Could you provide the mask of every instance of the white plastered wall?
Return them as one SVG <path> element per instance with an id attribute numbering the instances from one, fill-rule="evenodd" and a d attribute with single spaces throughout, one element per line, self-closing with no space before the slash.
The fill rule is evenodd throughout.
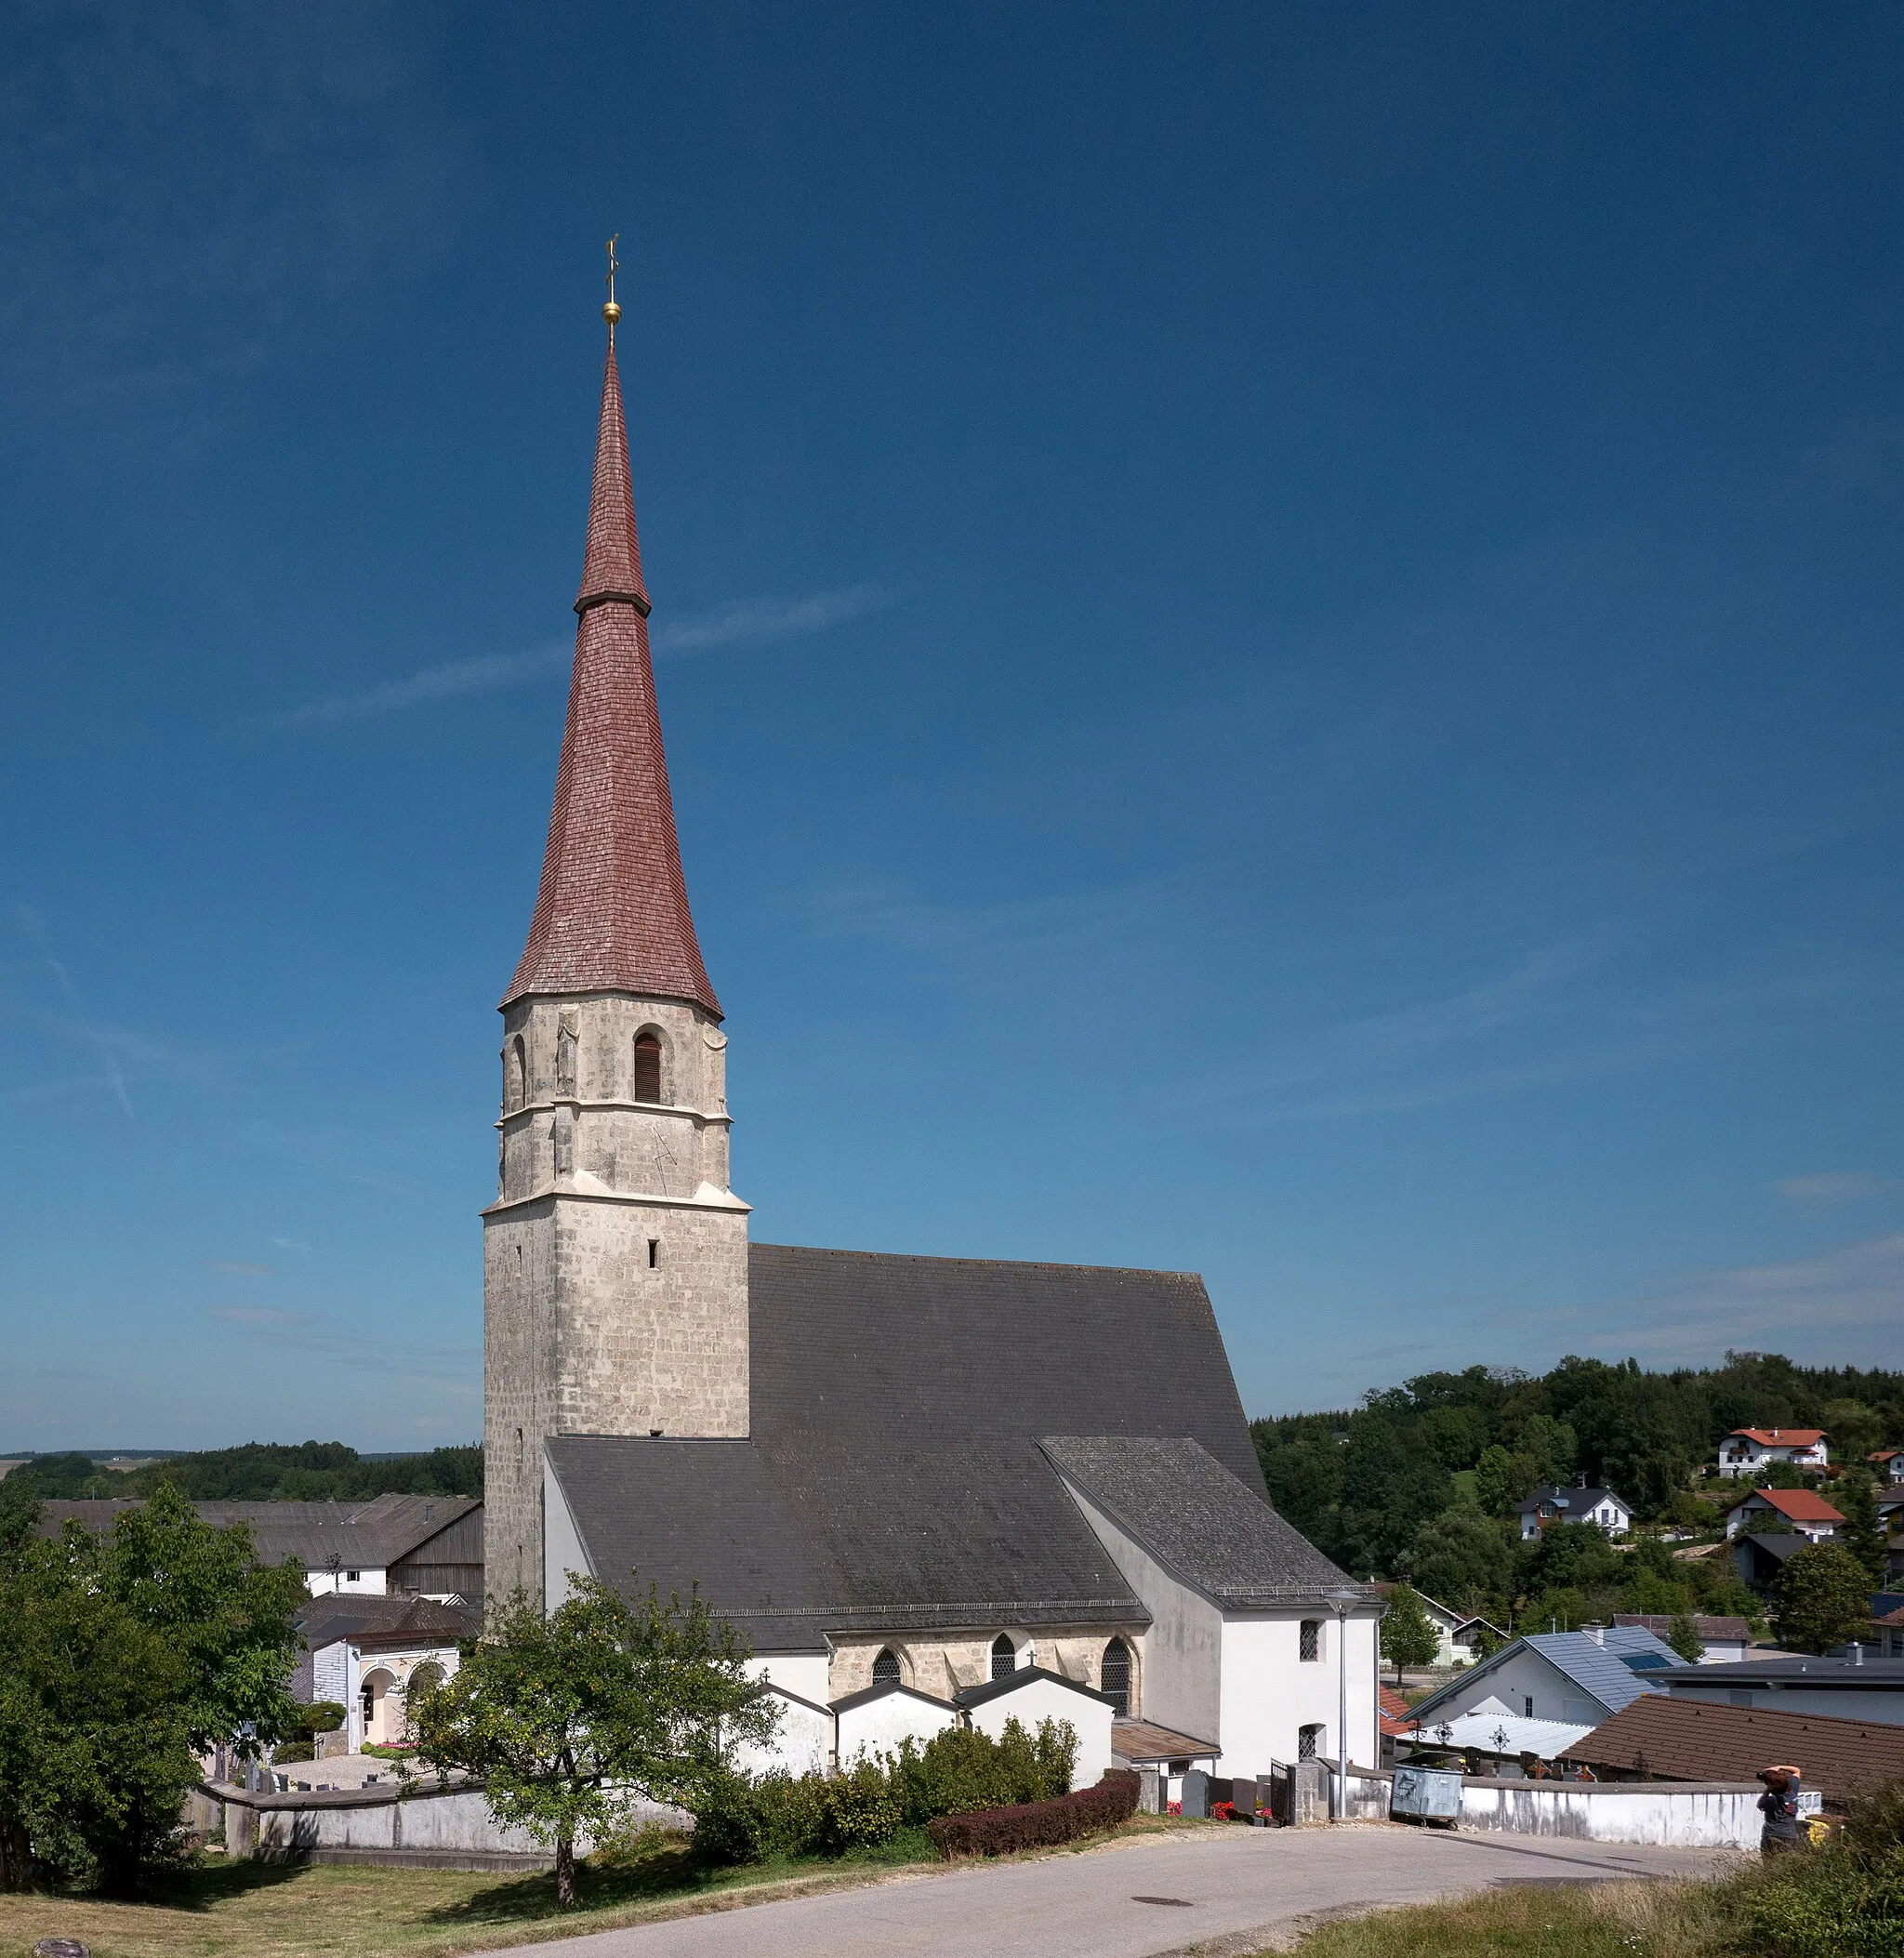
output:
<path id="1" fill-rule="evenodd" d="M 902 1689 L 838 1712 L 836 1727 L 838 1761 L 841 1768 L 849 1768 L 861 1755 L 894 1752 L 906 1738 L 922 1746 L 939 1732 L 956 1724 L 956 1709 L 926 1700 Z"/>
<path id="2" fill-rule="evenodd" d="M 1431 1729 L 1435 1721 L 1477 1710 L 1488 1700 L 1500 1700 L 1513 1715 L 1595 1726 L 1609 1714 L 1600 1702 L 1533 1648 L 1525 1647 L 1496 1663 L 1478 1668 L 1427 1716 Z"/>
<path id="3" fill-rule="evenodd" d="M 1351 1614 L 1339 1622 L 1332 1613 L 1314 1607 L 1225 1614 L 1223 1626 L 1221 1753 L 1216 1772 L 1225 1776 L 1266 1774 L 1272 1761 L 1286 1764 L 1298 1758 L 1302 1726 L 1320 1727 L 1318 1753 L 1337 1758 L 1341 1723 L 1341 1667 L 1347 1664 L 1348 1753 L 1353 1765 L 1379 1766 L 1377 1613 Z M 1317 1624 L 1317 1660 L 1301 1659 L 1301 1628 L 1305 1620 Z"/>
<path id="4" fill-rule="evenodd" d="M 1035 1732 L 1041 1721 L 1068 1722 L 1077 1734 L 1078 1744 L 1071 1782 L 1074 1789 L 1089 1787 L 1100 1780 L 1112 1764 L 1111 1731 L 1114 1716 L 1112 1706 L 1092 1693 L 1083 1693 L 1050 1678 L 1031 1678 L 1009 1691 L 970 1707 L 970 1725 L 995 1740 L 1002 1738 L 1007 1723 L 1015 1718 L 1029 1732 Z"/>
<path id="5" fill-rule="evenodd" d="M 542 1537 L 544 1556 L 543 1598 L 545 1611 L 553 1611 L 572 1594 L 574 1575 L 596 1576 L 554 1465 L 544 1451 Z"/>

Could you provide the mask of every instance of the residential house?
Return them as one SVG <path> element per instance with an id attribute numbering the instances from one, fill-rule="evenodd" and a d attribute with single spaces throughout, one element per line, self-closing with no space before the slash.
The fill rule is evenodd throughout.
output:
<path id="1" fill-rule="evenodd" d="M 273 1565 L 294 1556 L 302 1566 L 312 1595 L 336 1592 L 375 1595 L 420 1595 L 481 1603 L 484 1594 L 482 1502 L 465 1497 L 388 1494 L 363 1502 L 202 1501 L 192 1505 L 202 1521 L 219 1527 L 242 1522 L 250 1526 L 259 1558 Z M 67 1520 L 76 1520 L 94 1531 L 109 1531 L 119 1515 L 141 1505 L 142 1499 L 120 1498 L 92 1501 L 48 1501 L 42 1504 L 40 1534 L 57 1535 Z"/>
<path id="2" fill-rule="evenodd" d="M 1810 1547 L 1811 1538 L 1789 1531 L 1740 1534 L 1731 1541 L 1731 1554 L 1740 1581 L 1756 1593 L 1767 1593 L 1775 1586 L 1786 1560 L 1801 1550 Z"/>
<path id="3" fill-rule="evenodd" d="M 1873 1618 L 1871 1638 L 1871 1649 L 1876 1656 L 1887 1658 L 1904 1658 L 1904 1596 L 1885 1593 L 1872 1598 Z"/>
<path id="4" fill-rule="evenodd" d="M 1726 1534 L 1729 1539 L 1749 1533 L 1777 1517 L 1790 1525 L 1792 1530 L 1813 1543 L 1832 1538 L 1844 1521 L 1842 1513 L 1818 1492 L 1805 1489 L 1763 1488 L 1752 1490 L 1726 1511 Z"/>
<path id="5" fill-rule="evenodd" d="M 1803 1768 L 1803 1785 L 1822 1794 L 1826 1807 L 1840 1810 L 1852 1795 L 1904 1779 L 1904 1729 L 1894 1724 L 1720 1703 L 1672 1694 L 1646 1694 L 1565 1750 L 1560 1759 L 1590 1768 L 1598 1779 L 1749 1783 L 1772 1762 L 1790 1762 Z"/>
<path id="6" fill-rule="evenodd" d="M 1687 1667 L 1678 1665 L 1657 1675 L 1657 1682 L 1674 1697 L 1726 1705 L 1827 1715 L 1889 1726 L 1904 1726 L 1904 1658 L 1875 1657 L 1857 1647 L 1848 1653 L 1829 1655 L 1765 1654 L 1743 1661 Z"/>
<path id="7" fill-rule="evenodd" d="M 1749 1625 L 1742 1617 L 1694 1615 L 1693 1625 L 1702 1647 L 1699 1663 L 1717 1663 L 1746 1659 L 1752 1642 Z M 1613 1621 L 1615 1627 L 1646 1629 L 1663 1641 L 1669 1640 L 1673 1619 L 1667 1614 L 1616 1614 Z"/>
<path id="8" fill-rule="evenodd" d="M 346 1707 L 346 1752 L 401 1742 L 410 1739 L 406 1700 L 421 1685 L 453 1676 L 458 1668 L 461 1645 L 480 1633 L 481 1607 L 422 1598 L 337 1592 L 316 1595 L 298 1616 L 303 1646 L 291 1682 L 292 1696 L 304 1702 L 329 1700 Z"/>
<path id="9" fill-rule="evenodd" d="M 1636 1627 L 1592 1627 L 1582 1631 L 1521 1635 L 1420 1702 L 1413 1709 L 1414 1726 L 1422 1738 L 1458 1747 L 1482 1746 L 1501 1728 L 1506 1737 L 1495 1753 L 1556 1752 L 1646 1691 L 1656 1690 L 1658 1676 L 1682 1664 L 1678 1654 L 1651 1632 Z M 1516 1721 L 1547 1723 L 1554 1730 L 1532 1734 L 1507 1725 Z"/>
<path id="10" fill-rule="evenodd" d="M 1479 1614 L 1458 1611 L 1421 1593 L 1416 1593 L 1438 1637 L 1436 1656 L 1430 1663 L 1442 1667 L 1472 1663 L 1485 1647 L 1505 1643 L 1507 1635 Z M 1374 1587 L 1386 1600 L 1399 1586 L 1389 1582 L 1378 1582 Z"/>
<path id="11" fill-rule="evenodd" d="M 1871 1453 L 1867 1459 L 1884 1482 L 1893 1484 L 1904 1483 L 1904 1449 L 1885 1449 Z"/>
<path id="12" fill-rule="evenodd" d="M 1816 1428 L 1738 1428 L 1724 1439 L 1718 1450 L 1718 1474 L 1726 1478 L 1749 1477 L 1778 1462 L 1804 1469 L 1823 1470 L 1827 1464 L 1827 1433 Z"/>
<path id="13" fill-rule="evenodd" d="M 1567 1523 L 1590 1524 L 1600 1528 L 1610 1539 L 1627 1535 L 1632 1530 L 1633 1509 L 1609 1489 L 1581 1486 L 1577 1488 L 1543 1486 L 1533 1490 L 1519 1505 L 1520 1533 L 1523 1541 L 1531 1541 L 1550 1528 Z"/>

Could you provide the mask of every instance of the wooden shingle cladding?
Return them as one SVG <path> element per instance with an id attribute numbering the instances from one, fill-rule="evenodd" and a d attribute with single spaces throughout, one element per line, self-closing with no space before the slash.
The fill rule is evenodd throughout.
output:
<path id="1" fill-rule="evenodd" d="M 389 1567 L 387 1582 L 391 1591 L 421 1595 L 456 1595 L 480 1604 L 484 1594 L 483 1513 L 481 1503 L 471 1506 Z"/>

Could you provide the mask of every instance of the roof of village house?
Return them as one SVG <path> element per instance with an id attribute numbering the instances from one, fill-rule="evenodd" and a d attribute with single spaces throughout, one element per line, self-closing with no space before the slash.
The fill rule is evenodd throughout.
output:
<path id="1" fill-rule="evenodd" d="M 1708 1642 L 1749 1642 L 1751 1635 L 1747 1621 L 1741 1617 L 1693 1615 L 1692 1622 L 1699 1636 Z M 1616 1614 L 1612 1621 L 1616 1627 L 1633 1627 L 1646 1630 L 1663 1640 L 1667 1639 L 1675 1619 L 1670 1614 Z"/>
<path id="2" fill-rule="evenodd" d="M 1241 1608 L 1315 1599 L 1352 1581 L 1262 1498 L 1189 1435 L 1065 1435 L 1042 1437 L 1043 1451 L 1090 1501 L 1135 1536 L 1171 1573 L 1221 1605 Z M 1355 1585 L 1361 1599 L 1376 1597 L 1373 1586 Z"/>
<path id="3" fill-rule="evenodd" d="M 216 1527 L 249 1524 L 260 1561 L 274 1565 L 295 1556 L 307 1570 L 388 1569 L 481 1505 L 477 1498 L 388 1494 L 359 1502 L 198 1501 L 192 1505 L 202 1521 Z M 49 1500 L 41 1504 L 40 1534 L 54 1535 L 70 1519 L 99 1532 L 110 1529 L 120 1515 L 142 1506 L 143 1498 L 118 1498 L 88 1501 Z"/>
<path id="4" fill-rule="evenodd" d="M 1844 1522 L 1843 1515 L 1818 1493 L 1805 1489 L 1768 1488 L 1754 1488 L 1728 1506 L 1727 1512 L 1763 1502 L 1792 1522 Z"/>
<path id="5" fill-rule="evenodd" d="M 298 1628 L 306 1646 L 314 1650 L 345 1639 L 360 1643 L 436 1640 L 448 1643 L 477 1637 L 481 1630 L 482 1612 L 479 1607 L 448 1605 L 427 1597 L 338 1592 L 313 1596 L 298 1613 Z"/>
<path id="6" fill-rule="evenodd" d="M 1378 1716 L 1380 1731 L 1383 1736 L 1397 1737 L 1409 1731 L 1413 1720 L 1407 1701 L 1399 1690 L 1383 1683 L 1378 1686 Z"/>
<path id="7" fill-rule="evenodd" d="M 1536 1653 L 1609 1711 L 1618 1711 L 1667 1674 L 1664 1670 L 1635 1669 L 1628 1660 L 1655 1660 L 1664 1669 L 1679 1666 L 1679 1657 L 1665 1642 L 1641 1627 L 1613 1627 L 1594 1635 L 1583 1631 L 1523 1635 L 1471 1666 L 1413 1708 L 1417 1721 L 1432 1714 L 1454 1698 L 1468 1699 L 1476 1682 L 1498 1671 L 1524 1650 Z"/>
<path id="8" fill-rule="evenodd" d="M 1621 1769 L 1672 1780 L 1750 1782 L 1767 1764 L 1788 1762 L 1801 1766 L 1804 1784 L 1835 1799 L 1904 1777 L 1904 1726 L 1648 1695 L 1633 1702 L 1565 1750 L 1562 1758 L 1603 1769 Z"/>
<path id="9" fill-rule="evenodd" d="M 1518 1513 L 1524 1515 L 1534 1513 L 1543 1505 L 1584 1512 L 1595 1508 L 1604 1502 L 1611 1502 L 1622 1509 L 1631 1509 L 1616 1493 L 1604 1488 L 1550 1486 L 1536 1488 L 1518 1506 Z"/>
<path id="10" fill-rule="evenodd" d="M 1064 1434 L 1190 1440 L 1201 1457 L 1186 1503 L 1213 1504 L 1230 1477 L 1250 1525 L 1274 1517 L 1207 1292 L 1193 1274 L 918 1257 L 755 1244 L 749 1248 L 751 1435 L 745 1440 L 557 1436 L 547 1449 L 595 1574 L 632 1591 L 688 1594 L 693 1584 L 760 1650 L 823 1650 L 828 1633 L 1062 1625 L 1144 1626 L 1150 1617 L 1083 1517 L 1038 1439 Z M 1347 1581 L 1276 1518 L 1269 1528 L 1306 1582 Z"/>
<path id="11" fill-rule="evenodd" d="M 541 880 L 524 951 L 502 1001 L 505 1007 L 526 995 L 619 991 L 696 1002 L 718 1018 L 721 1012 L 702 961 L 682 872 L 654 685 L 617 365 L 611 340 L 604 379 L 568 709 Z"/>
<path id="12" fill-rule="evenodd" d="M 1726 1438 L 1747 1438 L 1763 1446 L 1809 1448 L 1826 1438 L 1827 1431 L 1815 1428 L 1762 1428 L 1745 1427 L 1732 1430 Z"/>
<path id="13" fill-rule="evenodd" d="M 1692 1689 L 1727 1690 L 1744 1688 L 1904 1692 L 1904 1658 L 1871 1657 L 1868 1651 L 1856 1656 L 1771 1653 L 1737 1660 L 1690 1665 L 1676 1660 L 1673 1669 L 1653 1675 L 1673 1692 Z"/>

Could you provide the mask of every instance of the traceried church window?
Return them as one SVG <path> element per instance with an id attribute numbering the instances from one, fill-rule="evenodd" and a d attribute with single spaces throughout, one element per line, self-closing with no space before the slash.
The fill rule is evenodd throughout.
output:
<path id="1" fill-rule="evenodd" d="M 1101 1690 L 1114 1700 L 1117 1717 L 1127 1717 L 1130 1711 L 1130 1653 L 1122 1639 L 1114 1637 L 1105 1647 L 1101 1663 Z"/>
<path id="2" fill-rule="evenodd" d="M 637 1035 L 634 1044 L 633 1100 L 657 1105 L 662 1102 L 662 1049 L 658 1038 L 650 1031 Z"/>
<path id="3" fill-rule="evenodd" d="M 872 1667 L 872 1682 L 874 1686 L 898 1685 L 901 1680 L 901 1669 L 899 1658 L 891 1648 L 882 1648 L 874 1660 Z"/>
<path id="4" fill-rule="evenodd" d="M 1319 1621 L 1302 1621 L 1300 1625 L 1299 1641 L 1299 1660 L 1302 1662 L 1319 1662 L 1321 1656 L 1321 1625 Z"/>
<path id="5" fill-rule="evenodd" d="M 1009 1635 L 1001 1634 L 995 1640 L 991 1648 L 991 1676 L 993 1680 L 1008 1678 L 1018 1669 L 1016 1648 Z"/>

